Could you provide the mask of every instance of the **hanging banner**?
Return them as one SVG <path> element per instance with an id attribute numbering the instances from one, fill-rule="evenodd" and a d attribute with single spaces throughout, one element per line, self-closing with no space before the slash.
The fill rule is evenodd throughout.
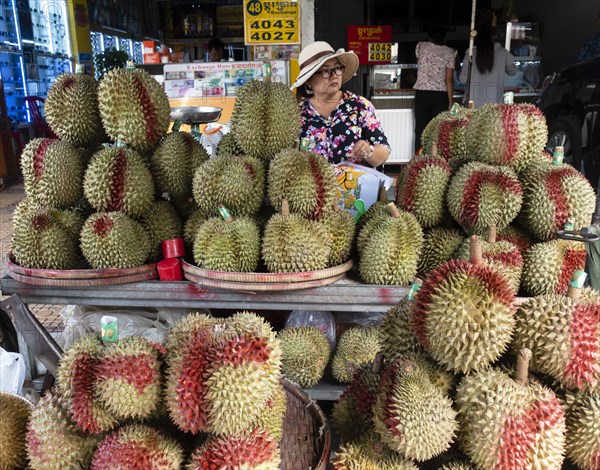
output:
<path id="1" fill-rule="evenodd" d="M 360 64 L 379 64 L 390 63 L 392 59 L 392 25 L 386 25 L 373 26 L 365 25 L 347 25 L 347 31 L 348 43 L 347 48 L 354 51 L 358 57 Z"/>
<path id="2" fill-rule="evenodd" d="M 293 1 L 253 0 L 244 0 L 244 37 L 246 45 L 269 44 L 300 44 L 300 15 L 299 2 Z"/>

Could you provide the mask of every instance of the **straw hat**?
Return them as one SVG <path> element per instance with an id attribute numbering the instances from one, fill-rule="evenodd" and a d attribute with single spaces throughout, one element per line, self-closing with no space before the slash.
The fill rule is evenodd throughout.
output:
<path id="1" fill-rule="evenodd" d="M 359 65 L 359 61 L 357 55 L 352 51 L 347 52 L 343 49 L 334 50 L 327 42 L 321 41 L 317 41 L 304 48 L 300 53 L 298 61 L 300 66 L 300 72 L 295 83 L 290 87 L 293 89 L 298 87 L 305 83 L 326 62 L 330 59 L 335 58 L 345 67 L 342 77 L 342 84 L 345 83 L 355 75 Z"/>

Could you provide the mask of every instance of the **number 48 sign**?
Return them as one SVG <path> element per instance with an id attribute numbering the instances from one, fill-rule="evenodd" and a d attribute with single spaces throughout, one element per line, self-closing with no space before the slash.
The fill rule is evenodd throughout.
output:
<path id="1" fill-rule="evenodd" d="M 300 15 L 298 1 L 251 0 L 244 0 L 244 32 L 246 45 L 267 44 L 300 44 Z"/>

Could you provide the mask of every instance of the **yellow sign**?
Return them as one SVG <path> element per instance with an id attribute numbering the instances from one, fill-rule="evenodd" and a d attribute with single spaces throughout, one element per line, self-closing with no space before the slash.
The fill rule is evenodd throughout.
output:
<path id="1" fill-rule="evenodd" d="M 300 20 L 299 1 L 251 0 L 244 0 L 244 33 L 246 45 L 269 44 L 300 44 Z"/>
<path id="2" fill-rule="evenodd" d="M 392 43 L 368 43 L 368 52 L 369 62 L 382 62 L 391 61 L 392 57 Z"/>

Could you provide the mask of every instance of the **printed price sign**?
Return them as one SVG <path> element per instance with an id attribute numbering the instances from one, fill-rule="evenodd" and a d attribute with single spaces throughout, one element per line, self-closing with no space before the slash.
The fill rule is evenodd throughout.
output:
<path id="1" fill-rule="evenodd" d="M 368 57 L 369 62 L 390 62 L 392 58 L 392 43 L 368 43 Z"/>
<path id="2" fill-rule="evenodd" d="M 299 6 L 297 1 L 251 0 L 244 0 L 244 36 L 246 45 L 269 44 L 300 44 L 300 15 Z"/>

